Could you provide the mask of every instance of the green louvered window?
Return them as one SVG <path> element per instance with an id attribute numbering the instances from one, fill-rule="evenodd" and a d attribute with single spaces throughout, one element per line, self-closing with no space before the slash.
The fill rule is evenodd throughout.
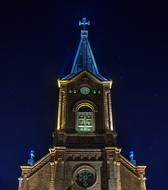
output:
<path id="1" fill-rule="evenodd" d="M 94 132 L 95 128 L 94 113 L 92 109 L 86 106 L 84 106 L 80 108 L 77 113 L 77 123 L 76 121 L 77 125 L 76 128 L 78 132 Z"/>

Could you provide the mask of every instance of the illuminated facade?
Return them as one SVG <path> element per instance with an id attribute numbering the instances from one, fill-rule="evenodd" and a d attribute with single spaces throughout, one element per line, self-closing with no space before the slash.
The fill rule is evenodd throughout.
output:
<path id="1" fill-rule="evenodd" d="M 22 172 L 21 176 L 19 179 L 19 190 L 104 190 L 146 190 L 145 166 L 136 165 L 133 159 L 133 153 L 131 154 L 133 160 L 129 161 L 119 153 L 122 149 L 118 148 L 116 139 L 117 135 L 113 124 L 111 100 L 111 93 L 112 81 L 104 77 L 100 74 L 93 55 L 88 39 L 88 32 L 85 27 L 90 24 L 84 17 L 80 25 L 83 25 L 83 30 L 81 30 L 81 37 L 78 49 L 70 73 L 62 78 L 58 80 L 59 94 L 57 125 L 54 129 L 53 134 L 53 147 L 49 149 L 49 153 L 37 162 L 27 166 L 21 166 Z"/>

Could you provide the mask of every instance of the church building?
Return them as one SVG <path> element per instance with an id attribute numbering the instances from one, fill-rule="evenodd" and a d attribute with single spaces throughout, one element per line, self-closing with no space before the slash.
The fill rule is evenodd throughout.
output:
<path id="1" fill-rule="evenodd" d="M 133 157 L 133 153 L 131 153 L 130 160 L 128 160 L 121 154 L 121 150 L 117 144 L 117 132 L 113 125 L 112 104 L 111 94 L 112 82 L 111 80 L 101 75 L 98 68 L 88 39 L 88 32 L 86 26 L 91 24 L 85 18 L 79 23 L 82 27 L 79 45 L 72 66 L 70 73 L 59 79 L 58 80 L 59 96 L 58 103 L 57 126 L 54 127 L 53 132 L 53 144 L 51 148 L 49 148 L 49 153 L 36 162 L 35 163 L 33 157 L 34 155 L 32 150 L 31 157 L 27 165 L 21 166 L 22 173 L 19 179 L 19 185 L 18 190 L 146 190 L 145 166 L 137 165 Z"/>

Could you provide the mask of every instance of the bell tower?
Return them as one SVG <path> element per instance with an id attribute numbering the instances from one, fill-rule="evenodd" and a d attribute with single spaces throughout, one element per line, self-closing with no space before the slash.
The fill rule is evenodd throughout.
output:
<path id="1" fill-rule="evenodd" d="M 106 78 L 100 74 L 88 39 L 88 31 L 85 27 L 91 23 L 84 18 L 78 23 L 82 27 L 80 40 L 78 48 L 70 73 L 58 80 L 59 93 L 57 123 L 53 131 L 53 147 L 49 149 L 49 153 L 37 162 L 26 166 L 21 166 L 22 174 L 19 180 L 19 190 L 87 190 L 146 190 L 145 166 L 136 165 L 133 158 L 133 153 L 130 162 L 120 154 L 121 150 L 117 144 L 117 135 L 116 130 L 113 125 L 111 93 L 112 81 Z"/>
<path id="2" fill-rule="evenodd" d="M 110 90 L 112 86 L 112 81 L 107 79 L 101 75 L 99 73 L 91 48 L 88 39 L 88 32 L 85 27 L 91 22 L 86 22 L 86 18 L 83 18 L 83 21 L 78 23 L 83 26 L 83 30 L 81 30 L 81 37 L 78 49 L 72 67 L 71 71 L 69 74 L 58 80 L 59 92 L 58 122 L 53 134 L 54 141 L 54 145 L 64 146 L 69 147 L 81 147 L 85 148 L 90 147 L 98 148 L 106 146 L 116 146 L 116 133 L 113 127 L 112 115 L 111 100 L 111 94 Z"/>

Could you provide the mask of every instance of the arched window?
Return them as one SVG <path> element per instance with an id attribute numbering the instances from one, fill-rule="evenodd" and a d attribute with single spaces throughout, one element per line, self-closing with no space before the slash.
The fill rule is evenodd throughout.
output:
<path id="1" fill-rule="evenodd" d="M 82 104 L 78 106 L 76 112 L 76 131 L 79 132 L 94 132 L 95 130 L 95 116 L 94 109 L 91 105 L 87 104 Z"/>

